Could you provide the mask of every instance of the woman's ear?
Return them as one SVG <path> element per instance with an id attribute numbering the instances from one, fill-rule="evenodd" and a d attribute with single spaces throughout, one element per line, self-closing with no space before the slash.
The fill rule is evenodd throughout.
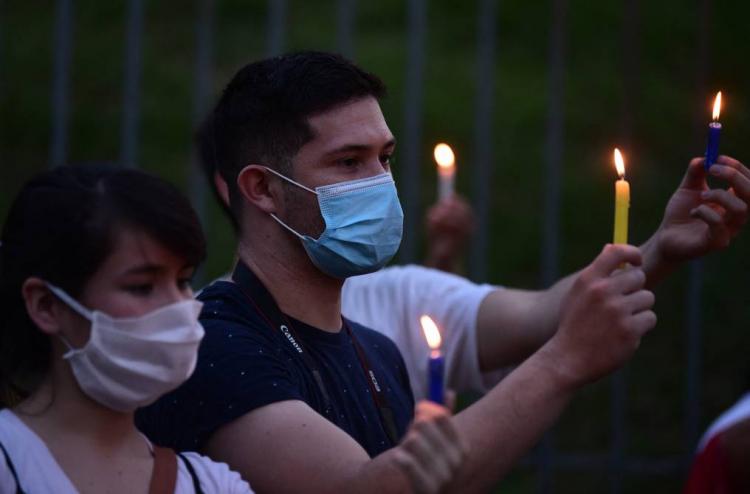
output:
<path id="1" fill-rule="evenodd" d="M 275 181 L 270 181 L 267 173 L 265 167 L 258 165 L 248 165 L 240 171 L 237 180 L 238 189 L 246 201 L 264 213 L 277 213 L 276 200 L 281 199 L 278 197 L 280 190 Z"/>
<path id="2" fill-rule="evenodd" d="M 30 318 L 39 329 L 44 333 L 50 335 L 54 335 L 60 333 L 61 323 L 68 316 L 66 308 L 60 300 L 51 292 L 44 281 L 35 277 L 30 277 L 23 284 L 21 290 L 27 312 Z"/>
<path id="3" fill-rule="evenodd" d="M 214 185 L 219 195 L 226 206 L 228 207 L 230 206 L 228 186 L 226 182 L 218 171 L 215 172 L 213 177 Z"/>

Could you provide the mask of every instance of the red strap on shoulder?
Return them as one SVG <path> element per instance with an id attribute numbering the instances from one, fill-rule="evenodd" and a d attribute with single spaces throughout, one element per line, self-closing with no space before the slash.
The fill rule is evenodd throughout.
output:
<path id="1" fill-rule="evenodd" d="M 154 455 L 154 466 L 149 489 L 149 494 L 174 494 L 177 480 L 177 461 L 175 452 L 172 449 L 154 446 L 153 457 Z"/>

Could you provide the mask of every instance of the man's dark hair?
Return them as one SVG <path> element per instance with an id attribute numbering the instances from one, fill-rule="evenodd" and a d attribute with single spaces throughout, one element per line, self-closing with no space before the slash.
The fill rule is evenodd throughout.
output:
<path id="1" fill-rule="evenodd" d="M 366 97 L 382 98 L 385 94 L 385 86 L 378 77 L 363 70 L 339 55 L 321 52 L 307 51 L 267 59 L 252 63 L 239 70 L 225 89 L 215 108 L 207 117 L 196 136 L 202 167 L 212 189 L 216 192 L 213 176 L 216 170 L 228 184 L 231 207 L 230 215 L 236 228 L 240 204 L 236 182 L 239 172 L 250 163 L 263 164 L 288 176 L 292 175 L 291 160 L 301 147 L 315 137 L 308 123 L 308 118 L 355 100 Z"/>

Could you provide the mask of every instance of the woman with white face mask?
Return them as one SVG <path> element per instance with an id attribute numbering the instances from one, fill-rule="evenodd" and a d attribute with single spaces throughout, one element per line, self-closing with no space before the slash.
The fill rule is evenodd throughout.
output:
<path id="1" fill-rule="evenodd" d="M 134 427 L 133 412 L 183 383 L 193 371 L 203 330 L 197 319 L 202 305 L 193 299 L 189 278 L 205 255 L 205 240 L 196 216 L 186 199 L 170 184 L 141 172 L 99 165 L 61 168 L 45 173 L 28 183 L 14 202 L 3 226 L 0 248 L 0 493 L 191 493 L 195 492 L 248 493 L 251 489 L 235 472 L 196 453 L 179 454 L 153 445 Z"/>

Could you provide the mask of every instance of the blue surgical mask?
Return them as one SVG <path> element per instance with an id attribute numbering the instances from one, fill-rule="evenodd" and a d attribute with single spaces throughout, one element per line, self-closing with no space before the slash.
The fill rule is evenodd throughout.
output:
<path id="1" fill-rule="evenodd" d="M 323 272 L 331 276 L 342 279 L 379 270 L 395 255 L 400 245 L 403 228 L 403 214 L 393 179 L 389 172 L 367 178 L 317 187 L 313 190 L 267 167 L 271 172 L 292 184 L 317 195 L 321 214 L 325 222 L 325 229 L 318 239 L 298 233 L 273 214 L 273 218 L 300 239 L 311 261 Z"/>

